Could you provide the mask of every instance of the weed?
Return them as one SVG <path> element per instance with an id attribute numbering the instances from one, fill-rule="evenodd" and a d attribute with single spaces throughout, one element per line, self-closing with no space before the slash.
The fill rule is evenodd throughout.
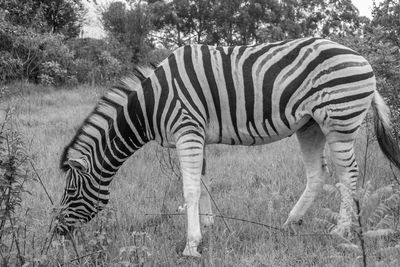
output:
<path id="1" fill-rule="evenodd" d="M 26 228 L 23 224 L 17 209 L 22 203 L 24 194 L 30 192 L 25 189 L 25 185 L 30 178 L 27 172 L 26 164 L 28 159 L 24 144 L 21 136 L 13 127 L 11 120 L 12 114 L 11 109 L 8 109 L 0 129 L 0 253 L 2 256 L 2 265 L 6 266 L 10 264 L 18 264 L 23 265 L 25 261 L 24 252 L 25 254 L 25 243 L 21 243 L 21 234 L 26 236 Z M 11 257 L 14 246 L 16 249 L 16 259 Z"/>

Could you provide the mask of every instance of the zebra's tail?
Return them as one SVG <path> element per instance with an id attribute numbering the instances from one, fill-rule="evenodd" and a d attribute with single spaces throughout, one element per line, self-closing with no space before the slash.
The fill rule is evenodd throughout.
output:
<path id="1" fill-rule="evenodd" d="M 378 142 L 381 149 L 385 156 L 400 170 L 400 148 L 394 135 L 390 120 L 390 113 L 389 108 L 384 101 L 381 95 L 376 91 L 375 92 L 373 98 L 372 105 L 374 113 L 374 120 L 375 130 Z M 400 181 L 396 182 L 400 183 Z"/>

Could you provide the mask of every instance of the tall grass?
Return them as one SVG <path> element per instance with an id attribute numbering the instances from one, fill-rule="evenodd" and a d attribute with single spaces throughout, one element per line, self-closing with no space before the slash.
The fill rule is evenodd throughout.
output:
<path id="1" fill-rule="evenodd" d="M 168 151 L 151 142 L 133 155 L 117 174 L 111 186 L 111 199 L 108 207 L 91 222 L 83 226 L 76 236 L 74 245 L 69 241 L 49 234 L 53 208 L 40 183 L 30 182 L 27 186 L 32 195 L 26 195 L 16 212 L 23 215 L 26 228 L 24 260 L 32 266 L 46 265 L 91 266 L 184 266 L 202 263 L 206 266 L 335 266 L 353 263 L 363 264 L 353 252 L 345 250 L 338 245 L 344 241 L 325 233 L 325 225 L 318 219 L 324 216 L 324 207 L 336 212 L 341 201 L 334 195 L 325 193 L 320 196 L 307 214 L 299 235 L 293 236 L 258 225 L 235 220 L 227 220 L 230 232 L 218 217 L 213 228 L 204 230 L 203 257 L 199 260 L 184 258 L 181 254 L 185 241 L 185 225 L 183 216 L 162 216 L 146 214 L 174 213 L 183 202 L 181 182 L 178 176 L 165 169 Z M 305 173 L 296 139 L 292 137 L 279 142 L 264 146 L 250 147 L 215 145 L 207 147 L 207 173 L 211 181 L 212 195 L 222 214 L 232 217 L 255 221 L 280 228 L 305 186 Z M 58 203 L 65 185 L 64 178 L 58 168 L 59 158 L 63 148 L 71 139 L 83 120 L 91 110 L 105 88 L 81 87 L 72 90 L 36 89 L 36 92 L 15 94 L 1 103 L 1 110 L 12 106 L 16 128 L 24 137 L 30 158 L 53 200 Z M 376 143 L 372 143 L 367 154 L 368 181 L 372 188 L 378 188 L 391 183 L 392 173 L 387 161 L 382 156 Z M 357 154 L 360 167 L 363 171 L 366 140 L 363 130 L 357 142 Z M 387 242 L 400 242 L 392 234 L 390 240 L 382 238 L 379 246 L 384 247 Z M 327 183 L 337 184 L 333 174 Z M 371 244 L 367 242 L 368 249 L 375 249 Z M 369 259 L 378 261 L 377 256 Z M 172 161 L 176 157 L 172 151 Z"/>

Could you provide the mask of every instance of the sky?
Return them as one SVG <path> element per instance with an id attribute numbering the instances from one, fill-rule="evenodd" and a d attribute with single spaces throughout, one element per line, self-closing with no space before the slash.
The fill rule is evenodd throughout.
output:
<path id="1" fill-rule="evenodd" d="M 365 16 L 371 18 L 372 5 L 373 1 L 371 0 L 352 0 L 353 4 L 357 7 L 360 12 L 361 17 L 362 16 Z M 382 0 L 376 0 L 377 5 Z"/>
<path id="2" fill-rule="evenodd" d="M 87 22 L 83 29 L 83 37 L 87 37 L 100 38 L 104 37 L 105 34 L 101 27 L 101 25 L 96 16 L 95 8 L 89 4 L 85 1 L 88 9 Z M 360 12 L 360 16 L 365 16 L 371 18 L 372 4 L 374 0 L 352 0 L 353 4 L 357 7 Z M 100 5 L 104 5 L 115 0 L 96 0 Z M 383 0 L 377 0 L 374 2 L 378 3 Z"/>

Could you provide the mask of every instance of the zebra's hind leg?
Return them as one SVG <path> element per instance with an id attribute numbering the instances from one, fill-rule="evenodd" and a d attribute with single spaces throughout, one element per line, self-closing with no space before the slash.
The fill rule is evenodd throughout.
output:
<path id="1" fill-rule="evenodd" d="M 329 175 L 325 159 L 324 152 L 326 141 L 325 136 L 318 124 L 314 121 L 311 125 L 309 124 L 302 128 L 296 133 L 300 146 L 302 155 L 306 170 L 307 184 L 303 193 L 289 214 L 288 218 L 284 225 L 284 228 L 290 230 L 291 232 L 295 232 L 295 226 L 301 223 L 302 218 L 313 202 L 320 191 L 325 181 L 325 178 Z"/>
<path id="2" fill-rule="evenodd" d="M 341 195 L 341 200 L 339 216 L 339 220 L 336 227 L 332 232 L 342 236 L 344 236 L 350 233 L 350 229 L 354 212 L 353 209 L 353 198 L 356 188 L 359 172 L 353 148 L 354 142 L 353 138 L 345 139 L 335 137 L 333 133 L 332 135 L 327 135 L 328 144 L 330 148 L 331 156 L 333 162 L 335 166 L 336 174 L 338 178 L 339 182 L 337 185 Z"/>
<path id="3" fill-rule="evenodd" d="M 211 226 L 214 224 L 214 220 L 211 203 L 210 194 L 209 190 L 210 190 L 208 177 L 206 174 L 206 169 L 205 150 L 204 152 L 204 156 L 202 170 L 202 177 L 201 175 L 202 183 L 201 187 L 200 204 L 200 216 L 201 224 L 206 227 Z M 206 214 L 208 215 L 203 215 Z"/>

